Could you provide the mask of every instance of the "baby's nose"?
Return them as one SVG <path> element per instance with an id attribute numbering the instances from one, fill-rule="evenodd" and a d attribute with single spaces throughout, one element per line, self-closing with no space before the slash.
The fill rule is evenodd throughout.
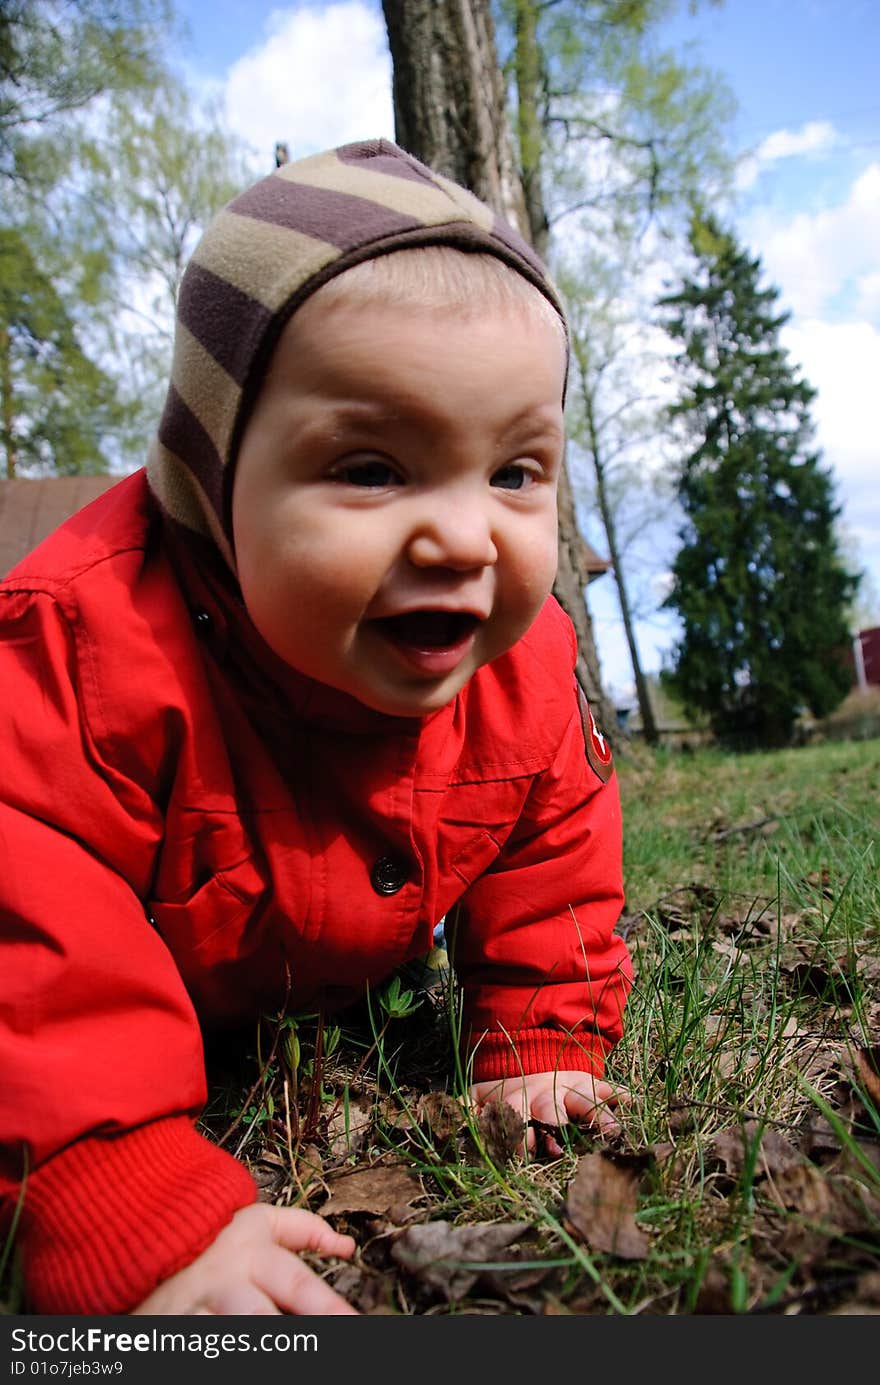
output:
<path id="1" fill-rule="evenodd" d="M 498 555 L 487 516 L 480 509 L 453 503 L 437 503 L 425 514 L 410 538 L 408 549 L 409 560 L 417 567 L 441 566 L 460 571 L 467 571 L 492 565 L 497 561 Z"/>

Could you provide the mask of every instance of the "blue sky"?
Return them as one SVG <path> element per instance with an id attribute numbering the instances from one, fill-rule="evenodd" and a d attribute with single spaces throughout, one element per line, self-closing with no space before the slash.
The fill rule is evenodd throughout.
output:
<path id="1" fill-rule="evenodd" d="M 783 341 L 818 394 L 813 409 L 818 444 L 836 480 L 843 535 L 856 565 L 868 570 L 871 590 L 880 593 L 880 446 L 873 404 L 880 382 L 880 0 L 729 0 L 721 6 L 703 5 L 695 16 L 683 4 L 658 39 L 721 74 L 739 105 L 731 128 L 731 149 L 743 156 L 735 205 L 725 209 L 750 251 L 761 256 L 767 281 L 780 289 L 780 305 L 792 313 Z M 223 99 L 230 125 L 254 148 L 255 170 L 271 167 L 275 139 L 287 139 L 294 157 L 350 139 L 393 134 L 389 61 L 380 4 L 371 0 L 285 5 L 256 0 L 178 0 L 177 9 L 190 28 L 176 55 L 189 80 Z M 590 598 L 604 678 L 623 701 L 631 679 L 611 578 L 592 584 Z M 639 641 L 646 669 L 656 669 L 675 635 L 668 621 L 656 618 L 639 623 Z M 869 620 L 880 624 L 880 596 L 876 598 Z M 601 549 L 601 530 L 588 536 Z"/>

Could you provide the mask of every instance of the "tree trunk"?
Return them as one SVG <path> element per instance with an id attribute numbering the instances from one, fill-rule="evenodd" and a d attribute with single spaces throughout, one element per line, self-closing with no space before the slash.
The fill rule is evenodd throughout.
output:
<path id="1" fill-rule="evenodd" d="M 549 222 L 543 193 L 542 164 L 544 129 L 539 103 L 542 86 L 542 64 L 537 32 L 537 7 L 533 0 L 516 0 L 514 20 L 515 26 L 515 74 L 517 94 L 516 130 L 521 181 L 528 219 L 531 242 L 542 257 L 546 258 L 549 245 Z"/>
<path id="2" fill-rule="evenodd" d="M 533 242 L 533 227 L 547 226 L 542 202 L 527 207 L 523 184 L 514 159 L 506 113 L 504 84 L 496 54 L 493 24 L 488 0 L 382 0 L 393 66 L 393 91 L 396 142 L 417 158 L 468 188 L 512 222 L 527 241 Z M 579 644 L 578 677 L 605 734 L 614 741 L 617 729 L 616 715 L 603 690 L 591 619 L 586 602 L 587 576 L 568 475 L 563 468 L 559 500 L 559 568 L 553 592 L 575 625 Z"/>
<path id="3" fill-rule="evenodd" d="M 593 397 L 583 364 L 579 360 L 582 376 L 582 393 L 589 451 L 592 459 L 596 483 L 596 497 L 606 536 L 634 678 L 644 740 L 650 745 L 657 745 L 659 738 L 647 683 L 642 670 L 618 537 L 614 512 L 609 500 L 604 456 L 595 417 Z"/>
<path id="4" fill-rule="evenodd" d="M 393 65 L 393 100 L 397 143 L 429 166 L 470 189 L 476 196 L 501 212 L 527 240 L 530 236 L 523 194 L 506 126 L 504 81 L 495 56 L 494 28 L 488 0 L 382 0 Z"/>
<path id="5" fill-rule="evenodd" d="M 5 455 L 5 472 L 7 479 L 12 479 L 16 473 L 16 460 L 13 413 L 11 355 L 11 335 L 7 326 L 0 328 L 0 434 Z"/>

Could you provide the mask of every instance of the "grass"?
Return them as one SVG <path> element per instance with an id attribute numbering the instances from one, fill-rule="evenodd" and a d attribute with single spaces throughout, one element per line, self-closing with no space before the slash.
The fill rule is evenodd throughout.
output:
<path id="1" fill-rule="evenodd" d="M 334 1026 L 313 1016 L 296 1025 L 266 1019 L 242 1052 L 214 1054 L 205 1130 L 249 1164 L 267 1200 L 311 1206 L 358 1240 L 355 1264 L 321 1269 L 364 1312 L 408 1314 L 843 1314 L 880 1312 L 880 887 L 878 869 L 879 739 L 736 757 L 704 749 L 688 755 L 632 749 L 619 764 L 625 828 L 626 905 L 620 925 L 637 973 L 622 1040 L 608 1074 L 631 1091 L 618 1134 L 602 1138 L 587 1128 L 568 1127 L 561 1158 L 521 1155 L 517 1122 L 474 1116 L 460 1099 L 467 1074 L 455 1073 L 455 996 L 443 990 L 411 998 L 399 984 Z M 7 1280 L 7 1303 L 17 1312 L 15 1282 Z"/>

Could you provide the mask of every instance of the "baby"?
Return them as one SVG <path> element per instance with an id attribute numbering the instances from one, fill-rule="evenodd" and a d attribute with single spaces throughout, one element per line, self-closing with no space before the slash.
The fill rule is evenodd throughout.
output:
<path id="1" fill-rule="evenodd" d="M 631 968 L 615 926 L 622 903 L 620 810 L 610 757 L 574 678 L 574 630 L 553 598 L 568 337 L 558 295 L 532 250 L 488 208 L 389 142 L 372 140 L 285 165 L 234 200 L 209 226 L 183 278 L 167 404 L 146 466 L 60 527 L 0 584 L 0 677 L 2 681 L 0 1070 L 3 1074 L 1 1184 L 7 1223 L 16 1209 L 29 1306 L 38 1313 L 353 1313 L 296 1252 L 348 1257 L 355 1245 L 309 1211 L 260 1205 L 248 1171 L 195 1129 L 206 1096 L 202 1034 L 277 1010 L 343 1006 L 431 946 L 434 927 L 457 905 L 452 957 L 463 995 L 462 1044 L 476 1104 L 503 1098 L 544 1126 L 582 1117 L 613 1128 L 614 1090 L 603 1079 L 605 1057 L 620 1037 Z"/>

